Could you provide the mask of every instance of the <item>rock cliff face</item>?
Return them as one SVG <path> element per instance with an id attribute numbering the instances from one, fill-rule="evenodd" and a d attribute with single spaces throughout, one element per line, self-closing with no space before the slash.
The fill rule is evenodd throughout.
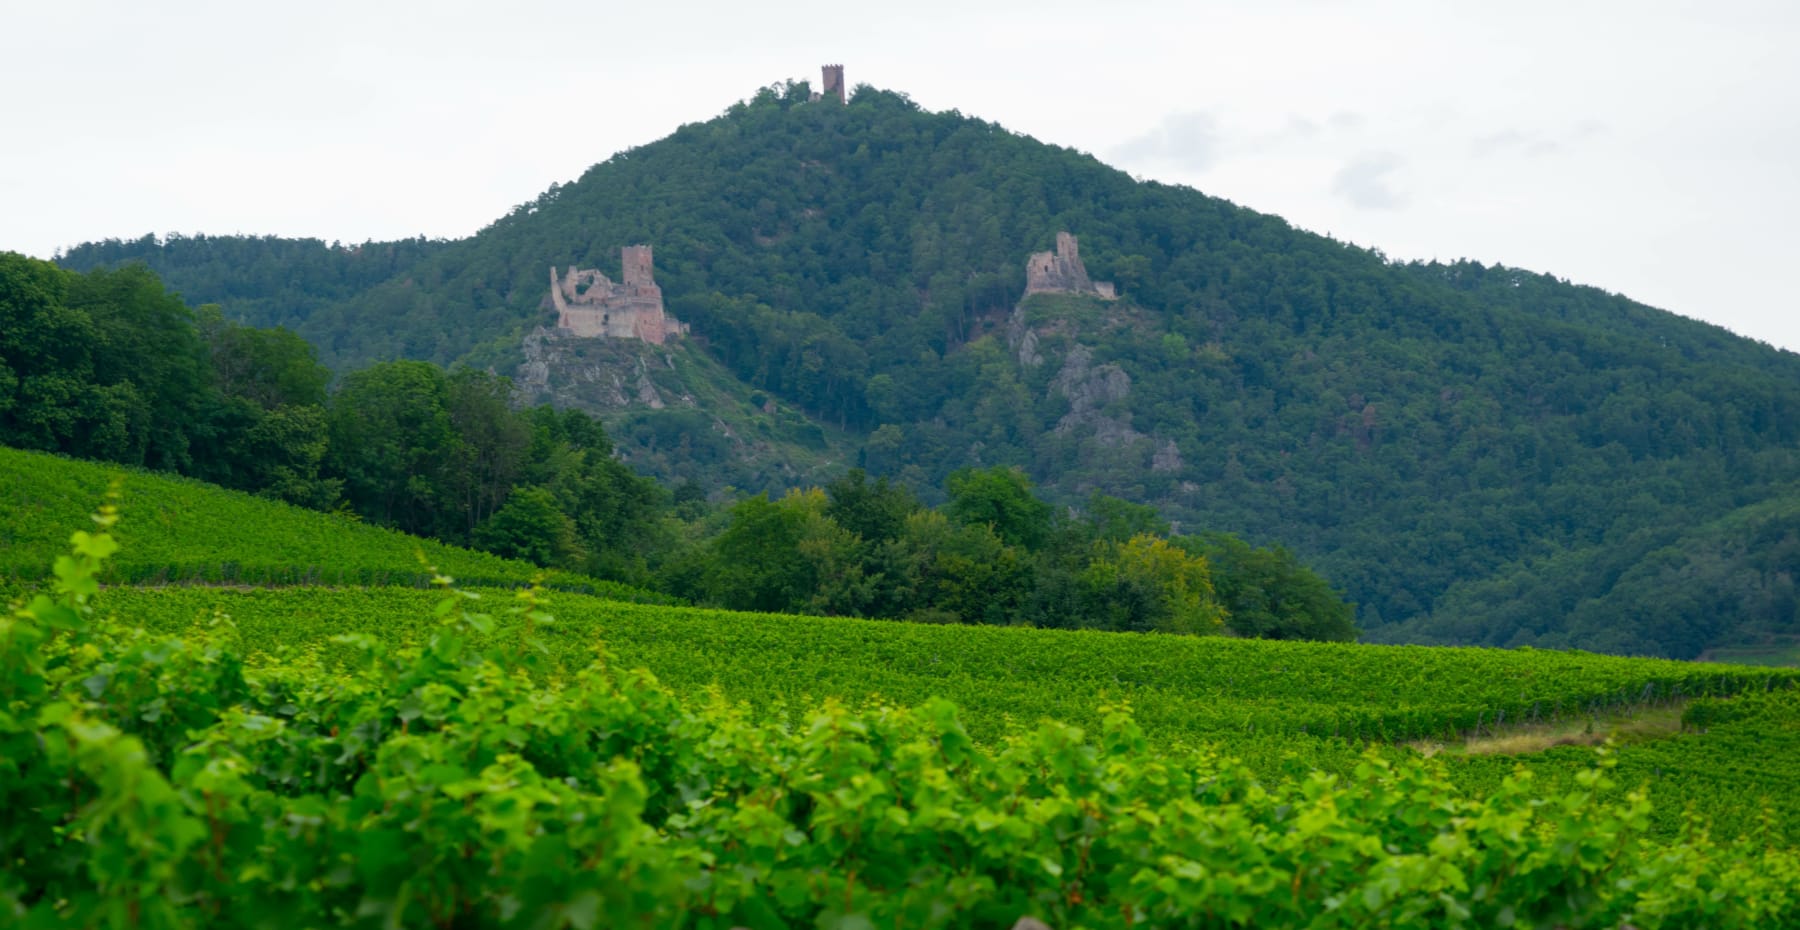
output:
<path id="1" fill-rule="evenodd" d="M 697 405 L 692 395 L 679 390 L 669 391 L 667 383 L 660 389 L 651 373 L 673 372 L 676 366 L 671 356 L 646 343 L 628 344 L 602 336 L 583 336 L 571 331 L 539 327 L 523 339 L 524 360 L 515 377 L 515 392 L 526 403 L 550 403 L 559 408 L 576 408 L 601 416 L 636 406 L 658 410 L 672 403 L 689 407 Z"/>
<path id="2" fill-rule="evenodd" d="M 1113 361 L 1096 362 L 1095 345 L 1103 345 L 1119 330 L 1145 325 L 1142 311 L 1127 303 L 1099 300 L 1092 291 L 1084 293 L 1052 292 L 1027 297 L 1014 309 L 1004 333 L 1011 353 L 1025 373 L 1048 366 L 1051 373 L 1038 382 L 1048 399 L 1065 401 L 1066 408 L 1049 431 L 1070 446 L 1071 454 L 1094 470 L 1171 474 L 1180 472 L 1185 464 L 1175 441 L 1138 431 L 1133 425 L 1131 409 L 1133 378 L 1123 365 Z"/>
<path id="3" fill-rule="evenodd" d="M 1050 390 L 1068 400 L 1069 408 L 1054 428 L 1054 433 L 1090 438 L 1101 446 L 1112 448 L 1139 443 L 1150 438 L 1131 428 L 1129 413 L 1119 409 L 1130 394 L 1131 378 L 1121 367 L 1112 363 L 1093 365 L 1092 350 L 1076 342 L 1069 350 L 1058 373 L 1050 382 Z"/>
<path id="4" fill-rule="evenodd" d="M 692 481 L 708 488 L 734 487 L 748 491 L 784 489 L 813 474 L 829 475 L 832 464 L 844 461 L 843 441 L 794 410 L 739 381 L 690 340 L 673 340 L 661 345 L 637 339 L 582 335 L 546 325 L 529 333 L 521 344 L 524 360 L 513 373 L 515 400 L 522 405 L 549 404 L 558 409 L 578 409 L 603 421 L 619 458 L 669 483 Z"/>

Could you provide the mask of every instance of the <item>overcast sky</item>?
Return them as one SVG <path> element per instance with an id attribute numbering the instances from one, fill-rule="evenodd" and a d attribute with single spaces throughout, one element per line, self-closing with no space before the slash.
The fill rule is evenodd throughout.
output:
<path id="1" fill-rule="evenodd" d="M 817 79 L 819 63 L 843 62 L 849 81 L 906 92 L 928 109 L 959 109 L 1045 141 L 1085 150 L 1140 177 L 1179 183 L 1400 258 L 1468 258 L 1552 273 L 1799 350 L 1800 2 L 1666 2 L 1327 0 L 832 3 L 562 2 L 118 2 L 0 0 L 0 84 L 9 90 L 0 136 L 0 248 L 46 257 L 84 240 L 170 232 L 275 234 L 352 241 L 410 236 L 462 237 L 616 151 L 652 141 L 781 79 Z"/>

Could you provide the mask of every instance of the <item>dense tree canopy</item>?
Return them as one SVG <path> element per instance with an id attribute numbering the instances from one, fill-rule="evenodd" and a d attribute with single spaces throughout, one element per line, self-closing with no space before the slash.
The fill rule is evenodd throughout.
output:
<path id="1" fill-rule="evenodd" d="M 198 316 L 143 266 L 73 275 L 49 263 L 0 252 L 0 443 L 192 474 L 230 487 L 265 490 L 298 502 L 326 504 L 336 495 L 330 482 L 321 480 L 324 388 L 329 376 L 305 341 L 284 330 L 251 330 L 223 320 L 216 307 L 202 307 Z"/>

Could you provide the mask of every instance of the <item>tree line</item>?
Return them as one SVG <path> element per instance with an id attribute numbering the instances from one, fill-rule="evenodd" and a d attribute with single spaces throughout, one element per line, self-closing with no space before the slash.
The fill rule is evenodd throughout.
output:
<path id="1" fill-rule="evenodd" d="M 1150 508 L 1096 493 L 1083 509 L 1052 506 L 1015 467 L 966 468 L 947 476 L 942 507 L 926 508 L 909 487 L 857 469 L 821 487 L 737 499 L 687 483 L 668 489 L 620 464 L 601 425 L 583 412 L 514 406 L 510 380 L 487 371 L 415 361 L 382 362 L 345 374 L 335 388 L 311 345 L 287 329 L 250 327 L 227 320 L 215 305 L 191 309 L 142 266 L 77 273 L 15 254 L 0 254 L 0 443 L 184 474 L 214 483 L 552 567 L 659 589 L 701 603 L 740 609 L 952 622 L 1323 639 L 1354 639 L 1353 610 L 1329 585 L 1281 548 L 1255 548 L 1228 535 L 1180 536 Z"/>

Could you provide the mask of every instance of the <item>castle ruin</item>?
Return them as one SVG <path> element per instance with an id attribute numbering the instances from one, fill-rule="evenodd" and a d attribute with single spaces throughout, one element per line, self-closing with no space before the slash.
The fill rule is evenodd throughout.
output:
<path id="1" fill-rule="evenodd" d="M 844 66 L 840 64 L 830 64 L 822 66 L 822 91 L 812 93 L 810 101 L 818 101 L 826 97 L 833 97 L 841 104 L 845 104 L 847 100 L 846 86 L 844 80 Z"/>
<path id="2" fill-rule="evenodd" d="M 615 284 L 598 270 L 569 267 L 567 275 L 559 278 L 556 267 L 550 267 L 550 300 L 558 314 L 557 328 L 572 335 L 583 337 L 630 338 L 662 346 L 669 336 L 687 332 L 687 327 L 665 313 L 661 289 L 654 283 L 652 249 L 647 245 L 633 245 L 621 249 L 622 283 Z"/>
<path id="3" fill-rule="evenodd" d="M 1077 237 L 1063 230 L 1057 234 L 1055 251 L 1034 253 L 1027 259 L 1025 296 L 1041 293 L 1063 293 L 1084 294 L 1108 300 L 1117 299 L 1116 290 L 1112 282 L 1095 282 L 1091 280 L 1079 255 Z"/>

